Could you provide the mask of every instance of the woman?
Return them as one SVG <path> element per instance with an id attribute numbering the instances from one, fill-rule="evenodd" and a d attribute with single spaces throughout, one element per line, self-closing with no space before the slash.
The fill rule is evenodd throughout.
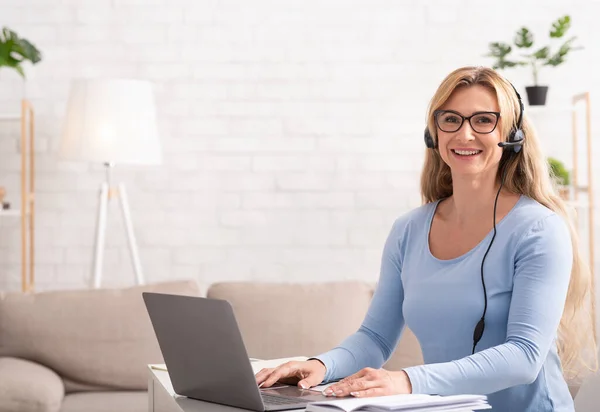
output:
<path id="1" fill-rule="evenodd" d="M 565 205 L 553 187 L 546 161 L 534 131 L 524 116 L 520 97 L 512 85 L 490 68 L 466 67 L 452 72 L 441 83 L 430 104 L 425 140 L 428 147 L 421 182 L 424 205 L 396 219 L 385 244 L 378 287 L 361 328 L 337 347 L 305 362 L 289 362 L 277 368 L 260 371 L 256 376 L 257 383 L 267 388 L 277 381 L 294 381 L 304 388 L 341 379 L 326 390 L 327 395 L 364 397 L 407 393 L 450 394 L 486 394 L 494 411 L 574 411 L 574 406 L 565 379 L 581 371 L 586 354 L 596 355 L 593 310 L 587 310 L 587 305 L 594 302 L 590 274 L 579 253 L 576 233 L 569 221 Z M 393 372 L 379 369 L 392 353 L 406 324 L 416 334 L 422 348 L 425 364 Z"/>

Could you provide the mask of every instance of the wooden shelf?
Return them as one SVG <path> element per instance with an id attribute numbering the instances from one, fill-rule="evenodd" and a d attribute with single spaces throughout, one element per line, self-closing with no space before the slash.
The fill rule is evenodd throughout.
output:
<path id="1" fill-rule="evenodd" d="M 20 122 L 20 153 L 21 163 L 20 178 L 21 182 L 20 187 L 21 204 L 19 209 L 0 210 L 0 218 L 16 217 L 20 219 L 21 233 L 21 264 L 22 292 L 33 292 L 35 283 L 34 268 L 35 257 L 34 250 L 35 195 L 35 115 L 32 104 L 24 98 L 21 102 L 21 113 L 0 113 L 0 122 Z"/>
<path id="2" fill-rule="evenodd" d="M 543 105 L 545 106 L 525 106 L 524 111 L 531 113 L 548 113 L 565 112 L 569 113 L 573 111 L 573 107 L 566 105 L 547 105 L 549 106 Z"/>
<path id="3" fill-rule="evenodd" d="M 20 217 L 24 214 L 23 213 L 20 209 L 11 209 L 7 210 L 0 210 L 0 217 Z M 29 211 L 25 211 L 25 216 L 29 216 L 30 215 Z"/>
<path id="4" fill-rule="evenodd" d="M 3 217 L 20 217 L 21 215 L 21 211 L 19 210 L 14 210 L 10 209 L 12 210 L 0 210 L 0 218 Z"/>
<path id="5" fill-rule="evenodd" d="M 587 209 L 586 210 L 591 208 L 591 206 L 589 202 L 573 201 L 566 201 L 567 205 L 574 208 L 585 209 Z"/>
<path id="6" fill-rule="evenodd" d="M 14 114 L 8 113 L 0 113 L 0 121 L 16 121 L 21 120 L 22 115 L 15 113 Z"/>

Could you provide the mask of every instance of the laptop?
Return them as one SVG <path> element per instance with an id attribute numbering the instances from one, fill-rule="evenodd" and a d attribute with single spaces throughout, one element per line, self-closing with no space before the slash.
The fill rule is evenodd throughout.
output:
<path id="1" fill-rule="evenodd" d="M 272 388 L 259 388 L 231 305 L 225 300 L 147 292 L 142 292 L 143 298 L 160 347 L 175 393 L 189 398 L 256 411 L 274 411 L 296 409 L 303 409 L 309 402 L 331 400 L 317 391 L 305 390 L 294 385 L 278 385 Z"/>

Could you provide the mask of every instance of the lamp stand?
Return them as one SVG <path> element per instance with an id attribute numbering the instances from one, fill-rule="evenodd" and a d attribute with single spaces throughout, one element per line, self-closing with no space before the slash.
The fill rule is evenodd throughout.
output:
<path id="1" fill-rule="evenodd" d="M 123 183 L 119 183 L 116 189 L 111 186 L 111 176 L 114 163 L 105 163 L 106 177 L 106 181 L 101 184 L 100 188 L 95 240 L 92 279 L 92 288 L 100 288 L 102 277 L 102 268 L 108 210 L 108 203 L 115 195 L 119 199 L 128 240 L 128 244 L 135 274 L 136 283 L 139 285 L 144 284 L 144 280 L 140 261 L 138 253 L 137 244 L 133 228 L 126 191 Z"/>

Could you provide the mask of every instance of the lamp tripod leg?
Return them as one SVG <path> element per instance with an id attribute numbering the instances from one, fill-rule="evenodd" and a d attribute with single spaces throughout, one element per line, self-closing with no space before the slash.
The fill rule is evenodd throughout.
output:
<path id="1" fill-rule="evenodd" d="M 95 244 L 95 250 L 93 262 L 93 267 L 91 285 L 94 288 L 99 288 L 101 283 L 104 246 L 105 242 L 106 226 L 108 206 L 109 188 L 107 183 L 102 183 L 100 189 L 96 231 Z"/>
<path id="2" fill-rule="evenodd" d="M 137 244 L 133 228 L 127 196 L 124 184 L 120 183 L 118 187 L 119 193 L 119 197 L 123 216 L 123 220 L 125 225 L 127 234 L 130 253 L 135 273 L 136 282 L 139 286 L 145 283 L 141 265 L 138 253 Z"/>

